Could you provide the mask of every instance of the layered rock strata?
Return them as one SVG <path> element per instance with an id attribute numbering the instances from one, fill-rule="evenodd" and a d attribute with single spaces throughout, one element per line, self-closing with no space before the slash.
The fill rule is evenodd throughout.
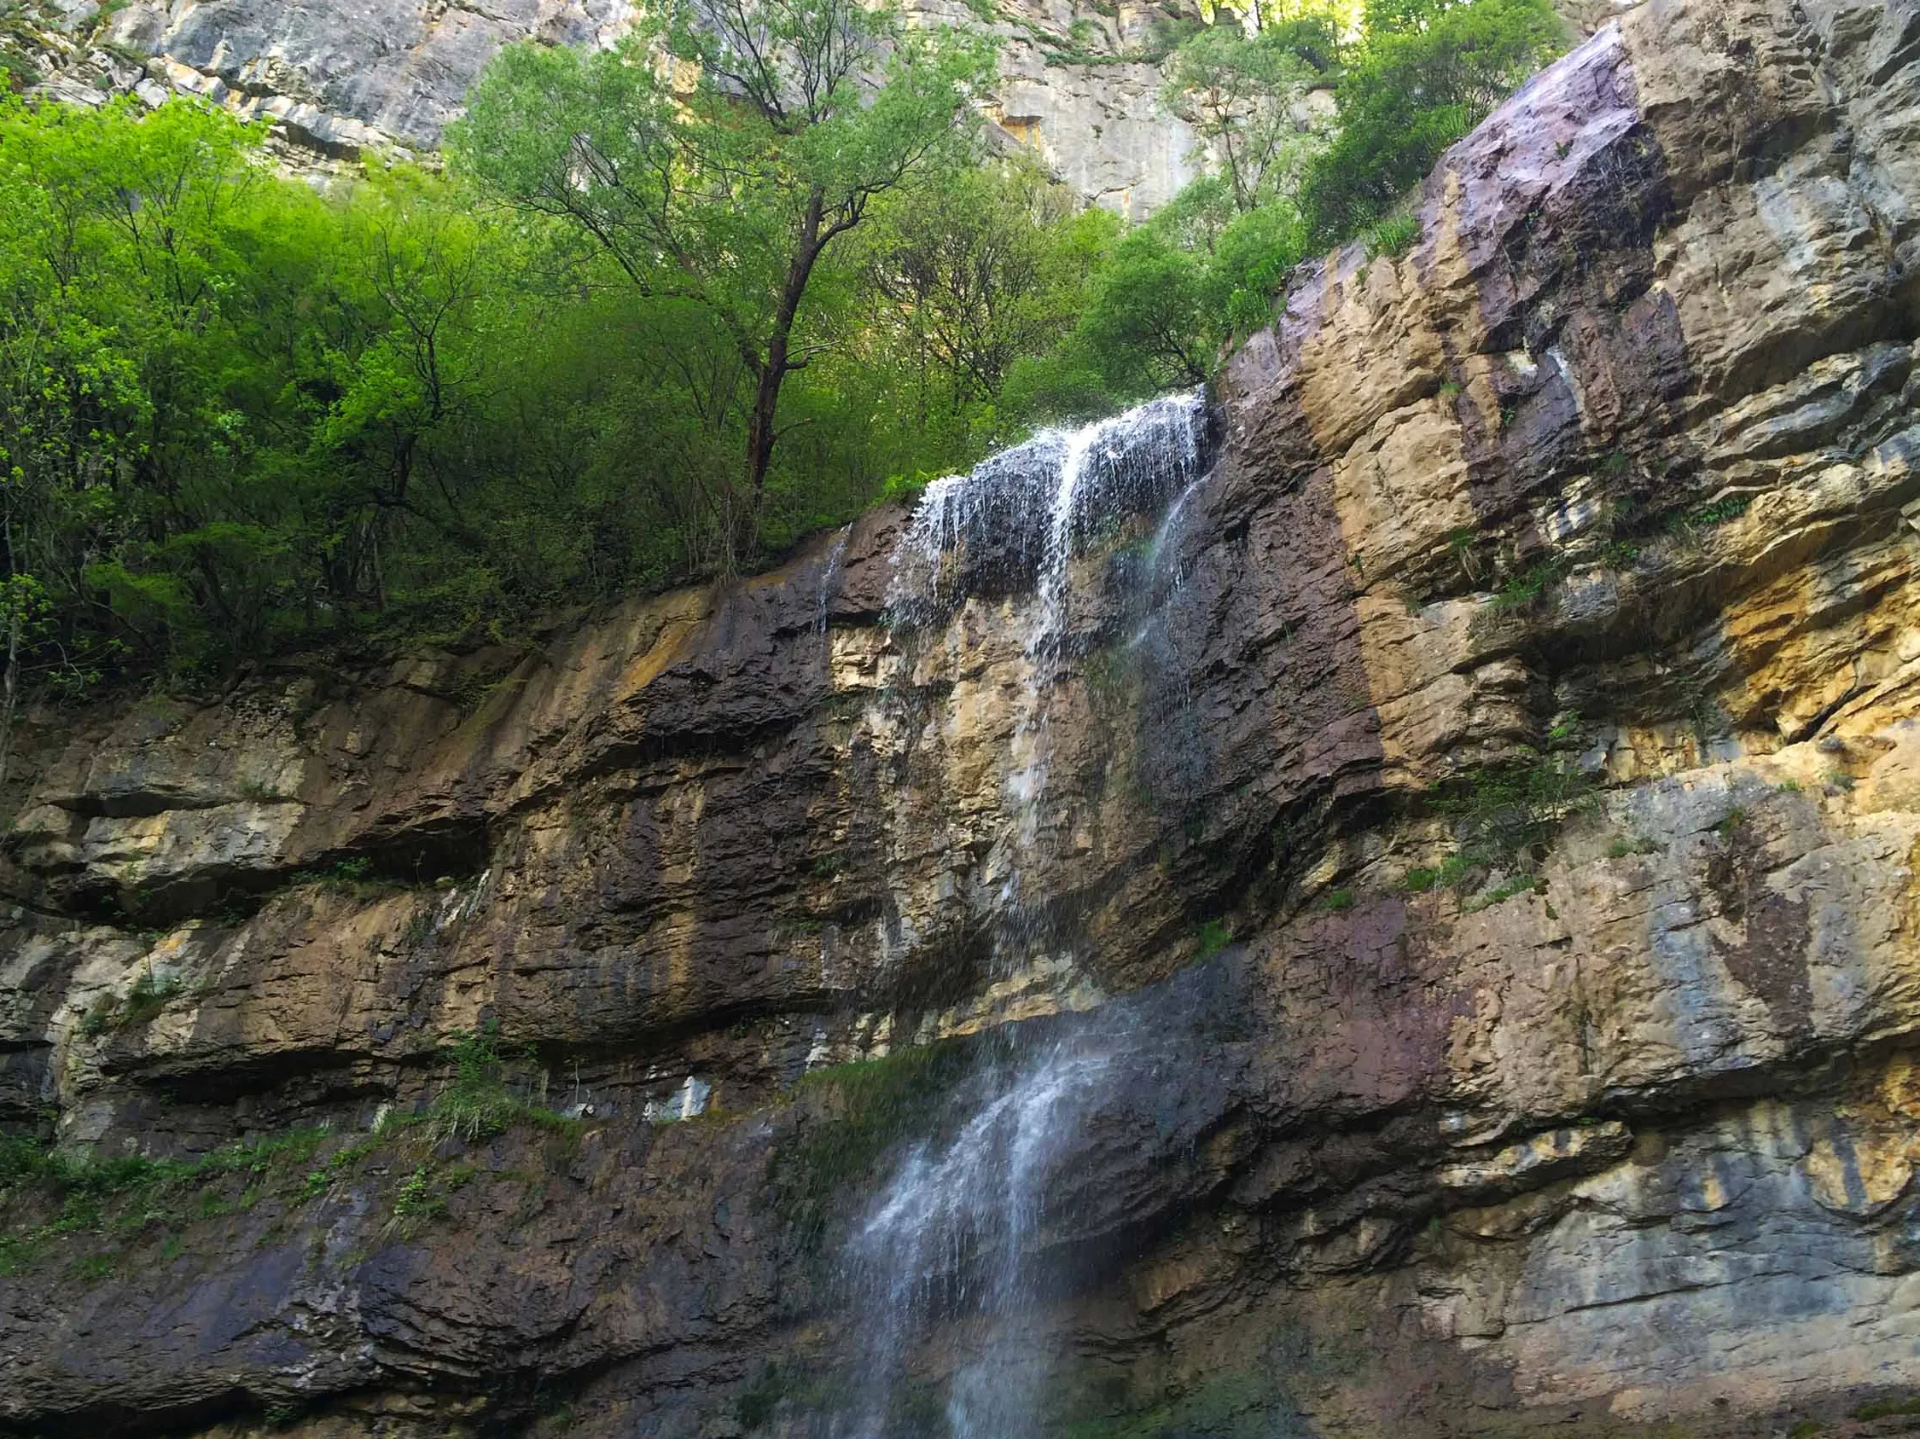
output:
<path id="1" fill-rule="evenodd" d="M 430 159 L 485 63 L 504 45 L 530 39 L 551 44 L 610 46 L 630 30 L 635 12 L 627 0 L 554 0 L 493 6 L 398 0 L 355 6 L 204 0 L 100 6 L 92 0 L 37 0 L 11 36 L 36 72 L 35 93 L 69 103 L 97 104 L 114 94 L 134 94 L 151 106 L 179 93 L 215 102 L 248 119 L 268 119 L 278 156 L 296 170 L 352 168 L 343 162 L 394 155 Z M 1065 184 L 1090 201 L 1138 218 L 1166 201 L 1197 172 L 1196 134 L 1160 103 L 1160 62 L 1176 41 L 1198 25 L 1191 5 L 1134 0 L 1088 8 L 1058 0 L 969 7 L 958 0 L 924 0 L 906 7 L 916 23 L 952 23 L 985 30 L 999 42 L 1000 88 L 983 105 L 991 137 L 1006 149 L 1030 149 Z"/>
<path id="2" fill-rule="evenodd" d="M 925 624 L 881 623 L 901 512 L 885 509 L 746 584 L 642 600 L 525 650 L 429 655 L 372 671 L 289 662 L 205 700 L 156 699 L 39 719 L 25 737 L 7 851 L 0 1103 L 12 1129 L 45 1125 L 65 1154 L 258 1155 L 89 1200 L 18 1187 L 0 1295 L 0 1415 L 25 1433 L 799 1435 L 825 1404 L 850 1333 L 824 1260 L 915 1106 L 938 1119 L 939 1065 L 965 1065 L 1006 1030 L 1131 1015 L 1139 1041 L 1045 1212 L 1048 1393 L 1075 1434 L 1325 1434 L 1879 1432 L 1920 1386 L 1920 947 L 1920 605 L 1910 581 L 1920 545 L 1920 5 L 1839 0 L 1650 0 L 1531 83 L 1435 169 L 1407 255 L 1340 251 L 1311 267 L 1221 380 L 1219 461 L 1177 516 L 1175 578 L 1132 609 L 1145 517 L 1120 523 L 1076 563 L 1066 679 L 1052 694 L 1046 858 L 1021 876 L 1072 939 L 1010 974 L 993 964 L 1035 594 L 1020 563 L 991 567 Z M 511 1112 L 463 1129 L 457 1037 L 493 1023 Z M 933 1328 L 914 1364 L 931 1394 L 978 1341 L 963 1318 Z"/>

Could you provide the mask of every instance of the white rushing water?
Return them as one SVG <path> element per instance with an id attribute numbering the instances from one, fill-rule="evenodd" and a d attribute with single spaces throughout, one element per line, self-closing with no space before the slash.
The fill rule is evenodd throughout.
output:
<path id="1" fill-rule="evenodd" d="M 868 1277 L 866 1320 L 868 1382 L 864 1383 L 860 1435 L 885 1433 L 891 1377 L 918 1331 L 934 1317 L 972 1313 L 984 1316 L 996 1329 L 986 1357 L 956 1374 L 946 1413 L 955 1439 L 1009 1439 L 1021 1433 L 1034 1396 L 1019 1377 L 1030 1370 L 1002 1361 L 1032 1293 L 1026 1255 L 1041 1224 L 1048 1187 L 1085 1107 L 1095 1103 L 1113 1056 L 1109 1046 L 1062 1041 L 978 1085 L 978 1107 L 942 1148 L 922 1144 L 906 1157 L 853 1236 L 849 1257 L 857 1272 Z"/>
<path id="2" fill-rule="evenodd" d="M 966 475 L 947 476 L 928 485 L 896 552 L 887 603 L 891 624 L 909 628 L 933 622 L 964 600 L 980 580 L 1004 583 L 1013 573 L 1030 581 L 1039 601 L 1028 640 L 1030 654 L 1043 654 L 1059 643 L 1068 615 L 1070 561 L 1100 524 L 1129 515 L 1158 512 L 1199 475 L 1206 417 L 1202 391 L 1153 400 L 1122 414 L 1073 430 L 1044 430 L 1026 442 L 990 457 Z"/>
<path id="3" fill-rule="evenodd" d="M 912 628 L 942 619 L 978 585 L 1007 587 L 1030 576 L 1034 597 L 1023 642 L 1029 667 L 1025 689 L 1017 704 L 1005 790 L 1013 819 L 1011 852 L 1000 854 L 1002 909 L 1012 920 L 1001 935 L 1003 961 L 1010 969 L 1048 937 L 1030 915 L 1022 915 L 1024 875 L 1044 856 L 1042 845 L 1052 759 L 1050 694 L 1067 667 L 1073 614 L 1073 562 L 1093 536 L 1131 516 L 1156 513 L 1190 492 L 1202 471 L 1205 395 L 1199 390 L 1153 401 L 1075 430 L 1048 430 L 985 461 L 967 475 L 946 477 L 929 486 L 896 552 L 887 608 L 895 627 Z M 1156 534 L 1149 568 L 1163 548 L 1165 525 Z"/>
<path id="4" fill-rule="evenodd" d="M 1126 1033 L 1104 1024 L 1023 1047 L 1015 1032 L 1011 1058 L 966 1085 L 942 1140 L 925 1142 L 901 1160 L 847 1243 L 841 1271 L 861 1327 L 855 1393 L 834 1427 L 835 1439 L 872 1439 L 925 1430 L 903 1424 L 894 1412 L 900 1377 L 916 1338 L 937 1318 L 966 1319 L 981 1337 L 976 1357 L 951 1375 L 944 1410 L 950 1439 L 1031 1439 L 1045 1360 L 1032 1326 L 1036 1295 L 1035 1253 L 1044 1246 L 1047 1198 L 1083 1127 L 1104 1101 Z M 908 630 L 938 622 L 972 595 L 1032 589 L 1024 645 L 1028 666 L 1006 769 L 1006 796 L 1012 819 L 996 948 L 1008 964 L 1046 949 L 1070 953 L 1078 936 L 1053 933 L 1020 887 L 1057 827 L 1048 821 L 1051 693 L 1072 662 L 1075 557 L 1128 517 L 1160 515 L 1139 584 L 1152 584 L 1171 531 L 1173 512 L 1199 481 L 1204 456 L 1205 400 L 1197 392 L 1158 400 L 1082 429 L 1047 431 L 961 475 L 930 484 L 897 552 L 887 608 L 894 627 Z"/>

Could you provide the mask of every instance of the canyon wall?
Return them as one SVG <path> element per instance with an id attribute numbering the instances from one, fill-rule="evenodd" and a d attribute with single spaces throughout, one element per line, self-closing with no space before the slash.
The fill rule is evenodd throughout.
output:
<path id="1" fill-rule="evenodd" d="M 908 516 L 885 508 L 743 584 L 643 599 L 526 648 L 428 654 L 376 667 L 319 656 L 262 665 L 221 693 L 33 715 L 10 784 L 0 977 L 0 1119 L 95 1165 L 14 1189 L 0 1261 L 0 1421 L 23 1433 L 808 1435 L 859 1343 L 831 1258 L 897 1146 L 939 1131 L 946 1094 L 1008 1035 L 1119 1026 L 1111 1090 L 1083 1120 L 1030 1239 L 1055 1275 L 1036 1295 L 1048 1431 L 1090 1436 L 1879 1432 L 1920 1389 L 1920 888 L 1920 369 L 1920 4 L 1843 0 L 1648 0 L 1531 83 L 1436 167 L 1407 254 L 1344 250 L 1310 266 L 1219 382 L 1209 474 L 1169 512 L 1123 513 L 1079 550 L 1048 720 L 1046 846 L 1016 834 L 1035 657 L 1034 515 L 1016 510 L 944 554 L 942 602 L 905 618 L 885 603 Z M 994 959 L 1014 855 L 1062 941 L 1009 970 Z M 982 1342 L 962 1311 L 930 1314 L 911 1372 L 934 1397 Z M 939 1433 L 938 1403 L 897 1415 L 897 1433 Z"/>
<path id="2" fill-rule="evenodd" d="M 0 50 L 12 41 L 39 74 L 34 92 L 70 103 L 97 104 L 113 94 L 132 93 L 151 106 L 174 94 L 199 95 L 248 118 L 273 121 L 272 143 L 292 169 L 324 171 L 364 156 L 431 157 L 486 61 L 502 46 L 529 38 L 552 44 L 611 46 L 630 30 L 634 7 L 626 0 L 514 0 L 505 4 L 450 4 L 443 0 L 287 3 L 270 0 L 139 0 L 103 7 L 92 0 L 38 0 L 0 36 Z M 1010 0 L 1005 4 L 920 0 L 905 7 L 914 23 L 952 23 L 985 29 L 999 39 L 1000 88 L 982 104 L 991 137 L 1004 148 L 1027 147 L 1060 179 L 1091 202 L 1139 218 L 1167 200 L 1196 173 L 1195 132 L 1159 102 L 1160 60 L 1198 18 L 1189 0 L 1127 0 L 1084 6 L 1069 0 Z"/>
<path id="3" fill-rule="evenodd" d="M 326 172 L 368 156 L 433 157 L 447 123 L 460 114 L 466 92 L 489 58 L 504 45 L 531 38 L 550 44 L 611 46 L 630 30 L 634 8 L 629 0 L 516 0 L 503 4 L 450 3 L 446 0 L 306 0 L 292 5 L 273 0 L 27 0 L 0 34 L 0 60 L 11 51 L 36 74 L 33 94 L 90 106 L 116 94 L 132 94 L 152 106 L 175 94 L 200 96 L 250 119 L 272 121 L 270 141 L 282 163 L 295 170 Z M 1198 173 L 1201 141 L 1192 128 L 1160 101 L 1161 64 L 1175 43 L 1199 24 L 1193 0 L 912 0 L 903 7 L 915 24 L 949 23 L 986 30 L 998 39 L 1000 84 L 981 104 L 991 138 L 1002 150 L 1027 149 L 1082 198 L 1137 220 L 1154 211 Z M 1558 7 L 1575 30 L 1588 34 L 1619 8 L 1619 0 L 1562 0 Z M 1238 22 L 1223 8 L 1220 23 Z"/>

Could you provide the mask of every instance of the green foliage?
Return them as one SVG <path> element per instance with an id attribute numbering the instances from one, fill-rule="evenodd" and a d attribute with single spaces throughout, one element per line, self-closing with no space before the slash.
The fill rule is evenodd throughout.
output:
<path id="1" fill-rule="evenodd" d="M 1023 359 L 1057 350 L 1074 331 L 1091 278 L 1109 258 L 1120 223 L 1106 211 L 1074 207 L 1033 161 L 1018 158 L 1005 164 L 939 174 L 910 194 L 889 196 L 877 204 L 860 240 L 861 279 L 879 303 L 872 312 L 875 352 L 912 380 L 907 394 L 925 431 L 929 466 L 912 477 L 891 476 L 882 491 L 885 498 L 964 464 L 984 444 L 1017 437 L 1002 424 L 998 407 L 1013 368 Z"/>
<path id="2" fill-rule="evenodd" d="M 222 1190 L 236 1175 L 254 1188 L 266 1177 L 290 1172 L 309 1162 L 327 1136 L 325 1128 L 309 1128 L 262 1140 L 235 1143 L 191 1160 L 156 1160 L 136 1155 L 73 1155 L 20 1138 L 0 1138 L 0 1212 L 7 1224 L 0 1232 L 0 1274 L 18 1274 L 49 1241 L 72 1235 L 126 1240 L 153 1227 L 215 1217 L 232 1209 Z M 54 1216 L 37 1223 L 26 1217 L 30 1205 Z M 78 1261 L 100 1272 L 104 1258 L 96 1253 Z"/>
<path id="3" fill-rule="evenodd" d="M 413 1170 L 397 1191 L 392 1212 L 396 1220 L 437 1218 L 446 1215 L 446 1200 L 433 1192 L 430 1165 L 423 1162 Z"/>
<path id="4" fill-rule="evenodd" d="M 172 974 L 158 975 L 149 970 L 138 977 L 129 991 L 121 1008 L 119 1020 L 121 1027 L 130 1027 L 145 1024 L 157 1015 L 172 999 L 185 991 L 185 982 Z"/>
<path id="5" fill-rule="evenodd" d="M 1634 836 L 1617 838 L 1609 843 L 1606 853 L 1608 858 L 1615 859 L 1660 852 L 1661 847 L 1658 843 L 1644 836 Z"/>
<path id="6" fill-rule="evenodd" d="M 1247 36 L 1236 27 L 1209 28 L 1175 50 L 1166 67 L 1162 98 L 1168 108 L 1188 121 L 1203 143 L 1212 148 L 1235 209 L 1244 212 L 1294 193 L 1306 160 L 1323 144 L 1326 125 L 1301 103 L 1308 91 L 1327 82 L 1340 63 L 1343 48 L 1337 19 L 1332 14 L 1310 13 Z"/>
<path id="7" fill-rule="evenodd" d="M 1317 248 L 1377 225 L 1450 139 L 1558 42 L 1545 0 L 1394 0 L 1354 32 L 1346 9 L 1314 0 L 1269 13 L 1259 34 L 1160 21 L 1169 102 L 1207 143 L 1200 178 L 1147 222 L 1132 226 L 1072 201 L 1028 159 L 985 160 L 970 99 L 992 68 L 988 42 L 843 0 L 699 0 L 648 19 L 618 51 L 509 46 L 486 68 L 451 136 L 448 174 L 376 165 L 319 193 L 273 173 L 260 128 L 189 100 L 82 110 L 0 97 L 0 642 L 7 680 L 71 698 L 133 670 L 191 683 L 254 655 L 321 642 L 513 641 L 544 614 L 737 568 L 976 458 L 1041 419 L 1085 418 L 1149 393 L 1206 379 L 1231 337 L 1265 324 L 1290 271 Z M 1369 241 L 1387 254 L 1409 242 L 1390 220 Z M 13 711 L 0 700 L 0 768 Z"/>
<path id="8" fill-rule="evenodd" d="M 194 1159 L 153 1159 L 138 1155 L 75 1155 L 20 1138 L 0 1139 L 0 1275 L 20 1272 L 48 1243 L 66 1236 L 125 1244 L 145 1235 L 246 1210 L 270 1193 L 291 1206 L 319 1201 L 383 1145 L 402 1155 L 451 1140 L 476 1141 L 518 1126 L 575 1140 L 583 1126 L 512 1092 L 494 1024 L 454 1037 L 446 1052 L 454 1074 L 423 1115 L 388 1117 L 372 1134 L 335 1144 L 322 1162 L 315 1162 L 332 1136 L 324 1125 L 227 1145 Z M 476 1169 L 421 1155 L 394 1192 L 394 1222 L 416 1223 L 445 1215 L 447 1195 L 475 1178 Z M 79 1260 L 91 1273 L 105 1262 L 97 1253 Z"/>
<path id="9" fill-rule="evenodd" d="M 1678 513 L 1668 520 L 1666 528 L 1669 533 L 1688 534 L 1713 527 L 1742 517 L 1751 505 L 1751 495 L 1736 495 L 1722 498 L 1711 503 Z"/>
<path id="10" fill-rule="evenodd" d="M 1320 901 L 1321 907 L 1329 912 L 1342 913 L 1352 909 L 1356 901 L 1352 889 L 1338 888 L 1327 893 Z"/>
<path id="11" fill-rule="evenodd" d="M 1850 1417 L 1857 1421 L 1866 1422 L 1887 1417 L 1920 1415 L 1920 1396 L 1904 1398 L 1886 1398 L 1870 1401 L 1861 1405 L 1853 1411 Z"/>
<path id="12" fill-rule="evenodd" d="M 1423 893 L 1438 889 L 1453 889 L 1461 886 L 1483 869 L 1486 861 L 1480 851 L 1470 853 L 1456 852 L 1445 857 L 1437 868 L 1420 867 L 1410 870 L 1404 880 L 1405 888 L 1414 893 Z"/>
<path id="13" fill-rule="evenodd" d="M 1493 602 L 1496 609 L 1519 609 L 1531 605 L 1568 574 L 1571 564 L 1565 557 L 1554 556 L 1537 562 L 1531 566 L 1510 576 L 1494 596 Z"/>
<path id="14" fill-rule="evenodd" d="M 1400 216 L 1379 221 L 1369 228 L 1366 237 L 1369 256 L 1387 255 L 1396 259 L 1407 253 L 1418 240 L 1421 230 L 1419 219 L 1413 216 Z"/>
<path id="15" fill-rule="evenodd" d="M 367 886 L 377 883 L 372 876 L 372 861 L 364 855 L 344 858 L 326 866 L 296 869 L 289 876 L 289 882 L 296 885 L 312 885 L 325 889 L 359 894 Z"/>
<path id="16" fill-rule="evenodd" d="M 195 676 L 246 655 L 329 639 L 509 637 L 535 614 L 699 575 L 863 509 L 888 475 L 965 465 L 999 435 L 992 402 L 1011 355 L 1043 347 L 1072 324 L 1073 304 L 1114 223 L 1072 212 L 1028 172 L 972 164 L 944 142 L 914 160 L 955 177 L 992 276 L 980 363 L 945 405 L 921 401 L 936 337 L 879 322 L 866 255 L 849 249 L 817 264 L 790 341 L 806 364 L 781 390 L 780 442 L 748 537 L 722 513 L 740 482 L 754 383 L 731 324 L 759 324 L 766 306 L 732 258 L 758 236 L 772 245 L 785 204 L 773 179 L 718 215 L 701 242 L 715 281 L 704 294 L 646 293 L 564 219 L 500 210 L 455 180 L 400 168 L 344 179 L 323 197 L 270 171 L 258 131 L 211 109 L 176 100 L 149 115 L 128 104 L 87 111 L 0 102 L 0 530 L 0 651 L 15 643 L 19 678 L 73 696 L 132 667 Z M 885 107 L 806 140 L 808 165 L 879 164 L 931 113 L 942 60 Z M 864 225 L 883 220 L 880 191 L 860 203 Z M 1009 234 L 1025 249 L 1000 262 Z"/>
<path id="17" fill-rule="evenodd" d="M 1221 920 L 1214 919 L 1205 922 L 1198 931 L 1195 958 L 1205 958 L 1224 950 L 1232 941 L 1231 929 Z"/>
<path id="18" fill-rule="evenodd" d="M 436 1139 L 456 1138 L 469 1143 L 497 1134 L 519 1123 L 577 1139 L 584 1126 L 579 1122 L 515 1094 L 507 1082 L 508 1061 L 500 1049 L 498 1021 L 489 1019 L 476 1030 L 455 1033 L 445 1055 L 453 1064 L 453 1074 L 428 1111 L 426 1122 Z"/>
<path id="19" fill-rule="evenodd" d="M 1102 379 L 1115 393 L 1129 398 L 1177 386 L 1201 383 L 1209 374 L 1220 331 L 1208 314 L 1207 265 L 1198 253 L 1171 241 L 1164 227 L 1141 226 L 1119 243 L 1110 265 L 1100 274 L 1075 337 L 1097 366 Z"/>
<path id="20" fill-rule="evenodd" d="M 1709 827 L 1711 832 L 1724 838 L 1733 835 L 1748 824 L 1750 817 L 1749 811 L 1744 806 L 1734 806 L 1724 816 Z"/>
<path id="21" fill-rule="evenodd" d="M 873 206 L 928 172 L 960 165 L 970 156 L 970 93 L 991 73 L 991 51 L 972 38 L 941 30 L 904 28 L 893 11 L 842 0 L 695 0 L 664 23 L 648 19 L 617 49 L 597 52 L 529 43 L 506 48 L 488 65 L 448 139 L 462 170 L 524 215 L 552 221 L 592 258 L 610 262 L 640 300 L 678 311 L 713 358 L 692 381 L 693 399 L 709 415 L 738 411 L 741 466 L 702 468 L 699 501 L 715 525 L 719 563 L 729 570 L 758 546 L 778 439 L 805 417 L 782 399 L 788 378 L 808 367 L 815 350 L 835 349 L 833 293 L 843 238 L 865 223 Z M 691 92 L 674 93 L 675 64 L 660 62 L 662 53 L 698 66 Z"/>
<path id="22" fill-rule="evenodd" d="M 178 976 L 146 970 L 140 974 L 124 996 L 102 994 L 81 1019 L 79 1028 L 88 1038 L 96 1038 L 109 1032 L 141 1026 L 151 1021 L 175 998 L 185 992 L 186 986 Z"/>
<path id="23" fill-rule="evenodd" d="M 1549 729 L 1546 751 L 1524 749 L 1516 760 L 1468 771 L 1429 794 L 1426 808 L 1449 821 L 1456 848 L 1437 866 L 1412 869 L 1403 882 L 1410 892 L 1423 893 L 1439 889 L 1471 890 L 1504 873 L 1505 879 L 1465 908 L 1478 909 L 1539 887 L 1534 863 L 1564 823 L 1598 805 L 1599 780 L 1578 767 L 1572 752 L 1579 746 L 1579 717 L 1569 712 Z"/>
<path id="24" fill-rule="evenodd" d="M 789 1363 L 769 1364 L 738 1394 L 734 1402 L 735 1415 L 748 1433 L 764 1431 L 774 1424 L 782 1411 L 803 1415 L 830 1414 L 842 1408 L 852 1397 L 847 1376 L 824 1371 L 820 1366 Z"/>
<path id="25" fill-rule="evenodd" d="M 1522 872 L 1478 896 L 1464 907 L 1469 913 L 1494 906 L 1520 894 L 1532 892 L 1540 886 L 1536 876 L 1529 872 Z"/>
<path id="26" fill-rule="evenodd" d="M 775 1152 L 769 1180 L 775 1210 L 789 1223 L 803 1249 L 817 1248 L 840 1197 L 873 1176 L 881 1160 L 902 1140 L 927 1130 L 936 1120 L 940 1099 L 981 1061 L 975 1047 L 957 1040 L 899 1049 L 881 1058 L 815 1071 L 801 1081 L 800 1092 L 816 1101 L 807 1122 Z"/>
<path id="27" fill-rule="evenodd" d="M 1245 334 L 1272 320 L 1273 298 L 1284 286 L 1289 273 L 1308 253 L 1304 226 L 1291 206 L 1272 204 L 1240 214 L 1224 226 L 1213 246 L 1211 264 L 1211 301 L 1224 315 L 1228 332 Z"/>
<path id="28" fill-rule="evenodd" d="M 1390 214 L 1445 150 L 1565 41 L 1548 0 L 1392 0 L 1369 9 L 1367 26 L 1354 38 L 1339 6 L 1307 3 L 1249 37 L 1232 25 L 1206 29 L 1182 43 L 1167 62 L 1163 102 L 1191 123 L 1205 146 L 1194 155 L 1207 171 L 1168 206 L 1122 239 L 1094 280 L 1079 327 L 1050 357 L 1014 367 L 1013 398 L 1035 413 L 1073 414 L 1207 377 L 1227 340 L 1265 324 L 1291 270 L 1309 255 L 1362 235 L 1370 254 L 1403 255 L 1419 237 L 1418 221 Z M 1336 101 L 1331 116 L 1308 97 L 1330 86 Z"/>
<path id="29" fill-rule="evenodd" d="M 1430 801 L 1435 812 L 1453 819 L 1456 836 L 1466 852 L 1484 854 L 1499 860 L 1512 860 L 1545 841 L 1569 818 L 1591 807 L 1597 798 L 1596 782 L 1563 754 L 1529 752 L 1525 758 L 1512 763 L 1478 769 L 1447 786 Z"/>
<path id="30" fill-rule="evenodd" d="M 1313 162 L 1301 186 L 1301 206 L 1316 244 L 1334 244 L 1375 221 L 1425 176 L 1444 150 L 1464 135 L 1511 90 L 1564 47 L 1566 33 L 1548 0 L 1473 0 L 1464 4 L 1441 0 L 1392 0 L 1369 8 L 1365 51 L 1343 70 L 1336 93 L 1340 122 L 1339 136 Z"/>

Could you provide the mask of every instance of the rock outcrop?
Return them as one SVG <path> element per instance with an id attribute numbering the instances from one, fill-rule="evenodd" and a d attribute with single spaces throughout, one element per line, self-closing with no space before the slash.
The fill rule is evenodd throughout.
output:
<path id="1" fill-rule="evenodd" d="M 17 43 L 37 71 L 36 92 L 68 103 L 95 104 L 118 92 L 155 106 L 174 94 L 199 95 L 250 119 L 269 119 L 280 158 L 296 169 L 329 169 L 368 155 L 431 156 L 484 64 L 501 46 L 530 38 L 553 44 L 611 46 L 632 26 L 629 0 L 549 0 L 501 5 L 462 5 L 433 0 L 382 0 L 360 5 L 272 3 L 268 0 L 139 0 L 103 8 L 90 0 L 39 0 L 41 16 L 15 21 Z M 1160 104 L 1160 59 L 1198 22 L 1190 3 L 1133 0 L 1087 8 L 1063 0 L 1018 0 L 971 9 L 959 0 L 922 0 L 905 8 L 919 21 L 984 27 L 1000 42 L 1001 87 L 983 106 L 997 142 L 1035 151 L 1061 181 L 1094 203 L 1139 218 L 1166 201 L 1196 173 L 1196 133 Z"/>
<path id="2" fill-rule="evenodd" d="M 35 717 L 7 846 L 0 1114 L 95 1162 L 15 1189 L 0 1281 L 0 1418 L 26 1433 L 751 1435 L 807 1433 L 856 1342 L 825 1259 L 894 1143 L 941 1123 L 940 1098 L 1011 1029 L 1124 1024 L 1126 1058 L 1033 1230 L 1055 1273 L 1037 1292 L 1050 1414 L 1085 1435 L 1869 1432 L 1920 1392 L 1920 889 L 1920 367 L 1920 5 L 1856 0 L 1648 0 L 1540 76 L 1440 163 L 1404 257 L 1345 250 L 1312 266 L 1220 382 L 1218 461 L 1169 520 L 1123 518 L 1080 558 L 1050 717 L 1049 843 L 1019 879 L 1073 940 L 1009 973 L 998 967 L 1034 606 L 1030 572 L 1006 563 L 917 627 L 882 623 L 902 513 L 885 509 L 746 584 L 642 600 L 527 651 L 431 655 L 370 672 L 298 662 L 250 674 L 225 695 Z M 979 1346 L 963 1313 L 934 1326 L 912 1362 L 930 1393 Z M 1169 579 L 1138 584 L 1142 554 L 1171 546 Z"/>
<path id="3" fill-rule="evenodd" d="M 611 46 L 632 26 L 630 0 L 526 0 L 504 5 L 451 5 L 443 0 L 377 0 L 354 6 L 325 3 L 287 5 L 265 0 L 133 0 L 123 5 L 92 0 L 28 0 L 0 39 L 0 61 L 15 50 L 35 76 L 35 93 L 70 103 L 97 104 L 111 95 L 132 93 L 151 106 L 175 94 L 200 96 L 247 118 L 272 121 L 270 140 L 284 164 L 298 170 L 329 170 L 375 154 L 430 158 L 485 63 L 501 46 L 530 38 L 553 44 Z M 1027 148 L 1077 195 L 1136 220 L 1154 211 L 1198 173 L 1201 139 L 1160 101 L 1161 63 L 1176 42 L 1199 24 L 1193 0 L 995 0 L 914 0 L 904 7 L 916 21 L 986 29 L 999 43 L 1000 90 L 982 101 L 992 136 L 1004 149 Z M 1560 7 L 1571 26 L 1588 34 L 1617 8 L 1616 0 L 1565 0 Z"/>

